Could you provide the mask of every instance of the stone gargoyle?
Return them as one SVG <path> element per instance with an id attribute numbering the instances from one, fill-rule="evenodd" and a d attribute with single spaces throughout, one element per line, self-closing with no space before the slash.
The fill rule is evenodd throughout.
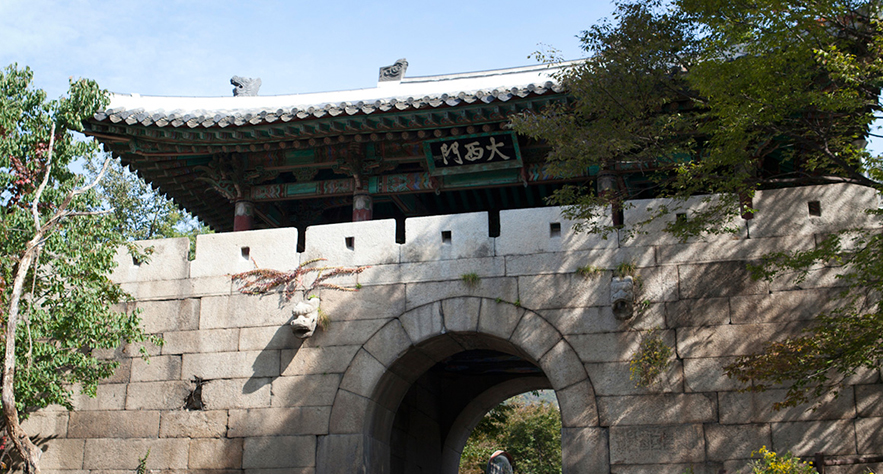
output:
<path id="1" fill-rule="evenodd" d="M 634 312 L 635 291 L 634 284 L 634 280 L 632 276 L 625 276 L 623 277 L 613 277 L 611 284 L 611 300 L 614 316 L 618 319 L 624 320 L 632 317 Z"/>
<path id="2" fill-rule="evenodd" d="M 311 298 L 304 301 L 300 302 L 295 305 L 292 311 L 293 319 L 290 324 L 295 337 L 302 339 L 310 338 L 314 333 L 318 323 L 319 317 L 319 312 L 320 298 Z"/>
<path id="3" fill-rule="evenodd" d="M 249 78 L 237 76 L 233 76 L 230 81 L 231 84 L 235 86 L 233 93 L 234 96 L 257 96 L 261 83 L 261 78 Z"/>

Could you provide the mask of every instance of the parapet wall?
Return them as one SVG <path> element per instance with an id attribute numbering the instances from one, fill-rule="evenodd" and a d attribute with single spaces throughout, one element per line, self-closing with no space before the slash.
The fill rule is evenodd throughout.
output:
<path id="1" fill-rule="evenodd" d="M 578 234 L 556 207 L 501 211 L 499 237 L 489 237 L 487 215 L 478 213 L 407 219 L 405 243 L 397 244 L 394 220 L 314 226 L 306 229 L 305 252 L 297 253 L 297 230 L 281 229 L 198 236 L 195 260 L 189 261 L 187 238 L 142 242 L 154 248 L 151 262 L 138 265 L 122 250 L 114 279 L 133 295 L 147 331 L 163 337 L 163 347 L 148 347 L 149 362 L 129 346 L 101 355 L 121 362 L 116 374 L 99 386 L 97 399 L 78 395 L 72 413 L 55 406 L 32 415 L 25 424 L 29 432 L 44 438 L 44 474 L 118 474 L 132 471 L 149 448 L 148 470 L 155 473 L 240 474 L 455 474 L 462 444 L 486 410 L 516 393 L 541 388 L 555 389 L 562 417 L 563 474 L 713 474 L 738 472 L 760 446 L 810 457 L 818 451 L 833 456 L 883 453 L 883 378 L 880 370 L 861 370 L 837 398 L 826 398 L 814 412 L 804 407 L 773 411 L 786 390 L 744 394 L 722 371 L 736 357 L 757 351 L 766 341 L 800 333 L 820 311 L 833 309 L 839 284 L 836 268 L 816 267 L 799 285 L 786 275 L 771 282 L 751 280 L 745 264 L 769 252 L 812 248 L 824 235 L 843 229 L 880 226 L 865 210 L 879 207 L 875 191 L 857 186 L 829 185 L 758 192 L 754 199 L 755 218 L 731 222 L 736 232 L 682 242 L 662 232 L 665 222 L 654 222 L 631 239 Z M 253 296 L 238 293 L 229 275 L 255 268 L 292 269 L 313 258 L 328 259 L 327 265 L 371 265 L 366 271 L 341 283 L 363 285 L 358 293 L 322 290 L 321 308 L 331 319 L 331 325 L 303 341 L 291 333 L 292 304 L 277 295 Z M 496 350 L 528 362 L 541 371 L 499 383 L 488 377 L 432 379 L 433 365 L 453 355 L 476 350 Z M 656 329 L 674 355 L 656 387 L 637 387 L 629 375 L 630 360 L 649 329 Z M 642 309 L 623 319 L 613 311 L 613 269 L 627 261 L 643 283 L 635 292 Z M 642 200 L 624 211 L 627 226 L 645 220 L 664 200 Z M 828 474 L 859 474 L 862 468 L 829 468 Z M 706 205 L 696 197 L 681 214 Z M 461 277 L 476 274 L 470 285 Z"/>
<path id="2" fill-rule="evenodd" d="M 119 254 L 114 280 L 121 283 L 223 276 L 258 268 L 291 269 L 308 260 L 324 257 L 330 265 L 391 265 L 582 251 L 617 251 L 621 258 L 595 264 L 608 269 L 632 255 L 640 255 L 645 247 L 669 247 L 655 260 L 656 264 L 753 258 L 764 252 L 783 248 L 796 249 L 813 245 L 813 235 L 824 234 L 846 228 L 880 225 L 862 210 L 877 208 L 878 198 L 873 189 L 853 185 L 842 184 L 759 191 L 752 202 L 757 212 L 751 220 L 736 218 L 729 225 L 736 231 L 683 242 L 664 232 L 665 225 L 682 213 L 689 217 L 691 211 L 706 206 L 703 197 L 696 197 L 665 217 L 644 226 L 641 234 L 626 237 L 624 232 L 603 236 L 574 232 L 574 222 L 561 217 L 560 208 L 552 207 L 500 211 L 500 236 L 490 238 L 487 213 L 471 213 L 405 219 L 405 244 L 396 243 L 395 220 L 383 220 L 313 226 L 306 229 L 305 252 L 297 253 L 298 231 L 294 228 L 202 235 L 197 236 L 195 260 L 188 262 L 189 242 L 184 238 L 149 241 L 143 244 L 154 248 L 149 265 L 137 265 L 124 251 Z M 648 219 L 654 210 L 664 205 L 674 209 L 672 201 L 660 199 L 630 201 L 624 212 L 626 228 Z M 787 246 L 766 239 L 789 238 Z M 688 247 L 692 248 L 690 253 L 681 252 Z"/>

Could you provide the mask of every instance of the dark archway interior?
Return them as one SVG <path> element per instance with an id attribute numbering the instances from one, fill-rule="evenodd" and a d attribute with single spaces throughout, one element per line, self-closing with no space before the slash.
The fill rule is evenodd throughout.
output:
<path id="1" fill-rule="evenodd" d="M 420 472 L 425 474 L 444 473 L 443 465 L 450 467 L 453 461 L 443 462 L 445 444 L 452 439 L 466 439 L 474 426 L 487 409 L 481 407 L 472 418 L 476 418 L 473 423 L 463 421 L 464 411 L 475 410 L 473 401 L 484 394 L 492 393 L 495 386 L 518 386 L 518 380 L 524 380 L 525 391 L 535 389 L 537 377 L 545 378 L 539 368 L 522 357 L 494 350 L 479 349 L 458 352 L 442 360 L 423 373 L 410 387 L 396 410 L 390 437 L 390 473 L 397 474 Z M 494 405 L 505 400 L 509 394 L 490 395 L 500 400 L 485 401 L 481 406 L 489 404 Z"/>

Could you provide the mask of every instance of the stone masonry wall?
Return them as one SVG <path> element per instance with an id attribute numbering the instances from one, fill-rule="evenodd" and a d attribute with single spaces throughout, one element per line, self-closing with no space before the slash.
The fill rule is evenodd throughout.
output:
<path id="1" fill-rule="evenodd" d="M 155 249 L 150 263 L 138 265 L 122 252 L 114 278 L 134 297 L 147 331 L 163 335 L 164 346 L 148 348 L 149 362 L 139 358 L 137 348 L 125 347 L 106 355 L 122 361 L 115 375 L 100 385 L 97 398 L 77 397 L 73 412 L 50 408 L 30 416 L 24 427 L 44 439 L 43 471 L 69 474 L 130 472 L 149 449 L 148 468 L 155 472 L 301 474 L 353 471 L 369 448 L 370 413 L 396 410 L 381 395 L 398 354 L 424 343 L 462 335 L 486 335 L 511 346 L 542 367 L 559 396 L 564 414 L 564 472 L 664 473 L 737 471 L 760 446 L 807 456 L 820 451 L 830 455 L 883 454 L 883 386 L 880 371 L 863 371 L 850 380 L 854 384 L 813 412 L 802 408 L 772 411 L 784 390 L 743 394 L 720 370 L 735 357 L 759 349 L 764 341 L 799 332 L 818 311 L 830 308 L 837 289 L 836 268 L 817 268 L 799 285 L 784 277 L 769 283 L 750 279 L 745 264 L 770 251 L 811 248 L 822 236 L 840 228 L 878 226 L 860 210 L 879 206 L 874 191 L 842 184 L 758 192 L 754 220 L 735 220 L 736 233 L 682 243 L 661 232 L 663 223 L 653 223 L 648 233 L 627 240 L 574 233 L 555 207 L 500 212 L 500 237 L 489 238 L 487 215 L 480 213 L 407 219 L 405 244 L 395 244 L 395 221 L 374 221 L 308 227 L 305 253 L 296 253 L 296 228 L 198 236 L 195 261 L 187 261 L 187 239 L 144 242 Z M 321 257 L 330 265 L 371 265 L 357 280 L 362 290 L 354 294 L 322 290 L 322 307 L 333 323 L 305 341 L 295 339 L 287 325 L 292 313 L 278 295 L 258 297 L 238 294 L 228 275 L 257 267 L 291 270 L 301 262 Z M 634 387 L 627 363 L 646 329 L 661 328 L 664 340 L 675 349 L 676 359 L 660 386 L 652 390 Z M 609 292 L 613 269 L 622 262 L 634 263 L 644 283 L 638 298 L 649 303 L 644 312 L 624 322 L 613 317 Z M 664 201 L 644 200 L 625 211 L 626 225 L 641 221 Z M 476 287 L 463 284 L 461 276 L 473 272 L 481 278 Z M 586 278 L 576 271 L 587 264 L 603 270 Z M 822 216 L 809 216 L 809 201 L 819 201 Z M 187 399 L 202 402 L 202 410 L 183 409 Z M 383 462 L 365 469 L 385 470 Z"/>

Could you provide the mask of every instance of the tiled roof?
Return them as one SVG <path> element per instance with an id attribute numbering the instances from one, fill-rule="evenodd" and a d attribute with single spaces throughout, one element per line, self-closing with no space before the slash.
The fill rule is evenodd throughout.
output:
<path id="1" fill-rule="evenodd" d="M 137 94 L 112 94 L 109 108 L 94 115 L 95 121 L 161 127 L 173 127 L 202 128 L 268 124 L 279 121 L 286 122 L 307 119 L 365 114 L 477 103 L 488 103 L 564 91 L 554 75 L 572 62 L 556 66 L 542 65 L 462 74 L 405 78 L 400 82 L 380 82 L 376 88 L 291 95 L 235 97 L 173 97 L 141 96 Z"/>

